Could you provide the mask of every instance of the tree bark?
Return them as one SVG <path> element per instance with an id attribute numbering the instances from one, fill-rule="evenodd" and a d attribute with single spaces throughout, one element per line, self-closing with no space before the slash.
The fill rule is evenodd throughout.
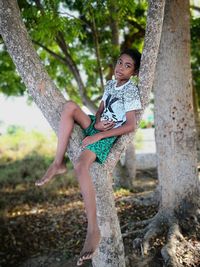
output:
<path id="1" fill-rule="evenodd" d="M 0 32 L 12 59 L 30 94 L 50 124 L 57 133 L 60 116 L 65 99 L 50 79 L 34 49 L 20 16 L 20 12 L 16 0 L 0 0 Z M 111 173 L 116 163 L 125 147 L 132 139 L 134 135 L 131 134 L 122 136 L 112 149 L 106 163 L 102 166 L 95 162 L 91 169 L 91 173 L 94 183 L 96 191 L 98 221 L 101 232 L 102 240 L 96 255 L 93 259 L 93 266 L 98 267 L 125 267 L 124 250 L 120 229 L 116 211 L 114 206 L 114 199 L 112 189 L 112 182 L 108 174 Z M 143 107 L 145 108 L 149 100 L 150 91 L 152 87 L 155 67 L 160 38 L 164 6 L 164 0 L 152 1 L 149 1 L 149 7 L 144 49 L 142 58 L 139 87 L 141 91 L 141 99 Z M 67 151 L 70 159 L 74 163 L 80 153 L 80 142 L 83 137 L 80 127 L 76 126 L 72 134 Z M 143 111 L 141 111 L 136 114 L 138 124 Z"/>
<path id="2" fill-rule="evenodd" d="M 186 240 L 181 232 L 188 236 L 191 234 L 199 236 L 200 219 L 199 212 L 199 199 L 200 185 L 198 177 L 197 167 L 196 139 L 192 95 L 191 71 L 190 60 L 190 41 L 189 18 L 189 0 L 166 0 L 165 13 L 159 53 L 156 71 L 154 87 L 155 101 L 155 113 L 156 145 L 158 160 L 158 174 L 161 197 L 160 207 L 158 212 L 150 224 L 144 230 L 144 239 L 142 240 L 143 254 L 147 253 L 153 240 L 159 236 L 166 235 L 166 245 L 160 250 L 166 266 L 199 266 L 194 260 L 197 255 L 200 262 L 200 250 Z"/>
<path id="3" fill-rule="evenodd" d="M 121 156 L 121 158 L 120 160 L 115 167 L 113 172 L 114 184 L 114 188 L 123 188 L 131 190 L 133 189 L 133 182 L 135 178 L 136 174 L 136 161 L 135 148 L 133 142 L 130 142 L 125 151 Z"/>
<path id="4" fill-rule="evenodd" d="M 194 118 L 194 113 L 192 95 L 192 85 L 190 59 L 190 43 L 189 20 L 189 1 L 174 0 L 168 1 L 167 2 L 159 55 L 158 60 L 154 91 L 155 95 L 156 144 L 158 156 L 158 172 L 159 178 L 162 188 L 162 206 L 172 208 L 178 205 L 185 197 L 187 198 L 195 193 L 198 187 L 197 170 L 196 137 Z"/>

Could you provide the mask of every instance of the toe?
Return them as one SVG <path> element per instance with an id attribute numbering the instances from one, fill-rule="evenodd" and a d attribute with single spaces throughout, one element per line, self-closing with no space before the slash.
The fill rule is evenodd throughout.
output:
<path id="1" fill-rule="evenodd" d="M 77 262 L 77 266 L 81 266 L 83 263 L 83 259 L 81 258 L 79 258 Z"/>
<path id="2" fill-rule="evenodd" d="M 88 258 L 87 257 L 88 252 L 83 252 L 85 253 L 81 254 L 80 259 L 84 260 Z"/>
<path id="3" fill-rule="evenodd" d="M 35 186 L 39 186 L 42 185 L 41 181 L 36 181 L 35 184 Z"/>
<path id="4" fill-rule="evenodd" d="M 91 251 L 87 252 L 84 254 L 84 259 L 88 259 L 87 260 L 92 258 L 92 256 L 93 252 Z"/>

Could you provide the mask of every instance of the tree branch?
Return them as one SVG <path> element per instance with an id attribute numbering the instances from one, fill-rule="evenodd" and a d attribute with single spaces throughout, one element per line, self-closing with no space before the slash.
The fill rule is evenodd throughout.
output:
<path id="1" fill-rule="evenodd" d="M 116 2 L 117 1 L 111 0 L 109 2 L 108 0 L 108 5 L 110 21 L 110 27 L 112 35 L 111 36 L 111 40 L 113 48 L 113 56 L 114 60 L 116 60 L 119 54 L 120 47 L 119 46 L 119 29 L 118 16 L 117 11 L 118 13 Z M 114 68 L 113 64 L 108 64 L 109 72 L 106 78 L 109 80 L 112 79 L 112 76 L 114 72 Z"/>
<path id="2" fill-rule="evenodd" d="M 34 40 L 32 40 L 32 42 L 45 50 L 56 59 L 60 61 L 62 63 L 66 65 L 66 61 L 65 58 L 58 54 L 54 52 L 50 49 L 39 42 Z"/>
<path id="3" fill-rule="evenodd" d="M 108 2 L 108 6 L 110 17 L 110 26 L 112 34 L 112 43 L 114 46 L 119 48 L 119 31 L 118 16 L 117 12 L 118 12 L 117 8 L 117 4 L 116 1 L 112 0 L 111 0 L 109 1 Z"/>
<path id="4" fill-rule="evenodd" d="M 97 108 L 96 107 L 92 101 L 87 97 L 85 87 L 82 80 L 81 76 L 77 67 L 69 52 L 69 48 L 66 42 L 65 41 L 63 33 L 60 31 L 59 31 L 56 36 L 56 41 L 58 45 L 64 54 L 65 56 L 64 58 L 60 56 L 59 56 L 55 53 L 49 49 L 42 45 L 41 47 L 42 47 L 53 56 L 59 60 L 69 68 L 69 69 L 72 73 L 78 85 L 80 95 L 82 99 L 83 104 L 87 106 L 93 114 L 94 113 L 95 113 Z M 39 10 L 44 14 L 45 12 L 44 8 L 41 3 L 40 0 L 34 0 Z"/>
<path id="5" fill-rule="evenodd" d="M 95 21 L 93 10 L 91 8 L 90 12 L 92 17 L 92 29 L 94 38 L 95 48 L 97 62 L 99 75 L 100 76 L 101 86 L 101 87 L 102 92 L 104 88 L 103 75 L 102 68 L 100 58 L 100 50 L 99 43 L 98 32 Z"/>
<path id="6" fill-rule="evenodd" d="M 192 5 L 190 5 L 190 8 L 194 9 L 196 11 L 200 12 L 200 7 Z"/>
<path id="7" fill-rule="evenodd" d="M 136 28 L 139 29 L 137 30 L 143 33 L 144 36 L 145 34 L 145 29 L 140 25 L 142 24 L 140 24 L 136 21 L 133 19 L 128 18 L 127 20 L 129 23 L 130 24 Z"/>

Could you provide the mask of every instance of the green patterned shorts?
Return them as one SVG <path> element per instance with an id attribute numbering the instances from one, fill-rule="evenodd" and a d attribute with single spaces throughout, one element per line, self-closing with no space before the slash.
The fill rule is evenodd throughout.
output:
<path id="1" fill-rule="evenodd" d="M 110 137 L 102 139 L 96 142 L 85 147 L 84 149 L 87 149 L 95 153 L 96 155 L 96 161 L 101 164 L 105 161 L 108 156 L 109 152 L 117 138 L 116 136 L 112 136 L 114 137 Z M 99 132 L 101 132 L 93 127 L 96 121 L 96 117 L 93 115 L 89 115 L 91 120 L 91 123 L 89 127 L 83 130 L 84 136 L 91 136 Z"/>

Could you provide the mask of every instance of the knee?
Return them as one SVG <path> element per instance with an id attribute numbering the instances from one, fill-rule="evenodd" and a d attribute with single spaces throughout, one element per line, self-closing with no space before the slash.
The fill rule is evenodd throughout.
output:
<path id="1" fill-rule="evenodd" d="M 77 106 L 78 105 L 74 102 L 70 100 L 71 101 L 67 101 L 64 105 L 63 108 L 63 112 L 67 112 L 65 111 L 70 112 L 74 112 L 72 111 L 76 110 Z"/>

